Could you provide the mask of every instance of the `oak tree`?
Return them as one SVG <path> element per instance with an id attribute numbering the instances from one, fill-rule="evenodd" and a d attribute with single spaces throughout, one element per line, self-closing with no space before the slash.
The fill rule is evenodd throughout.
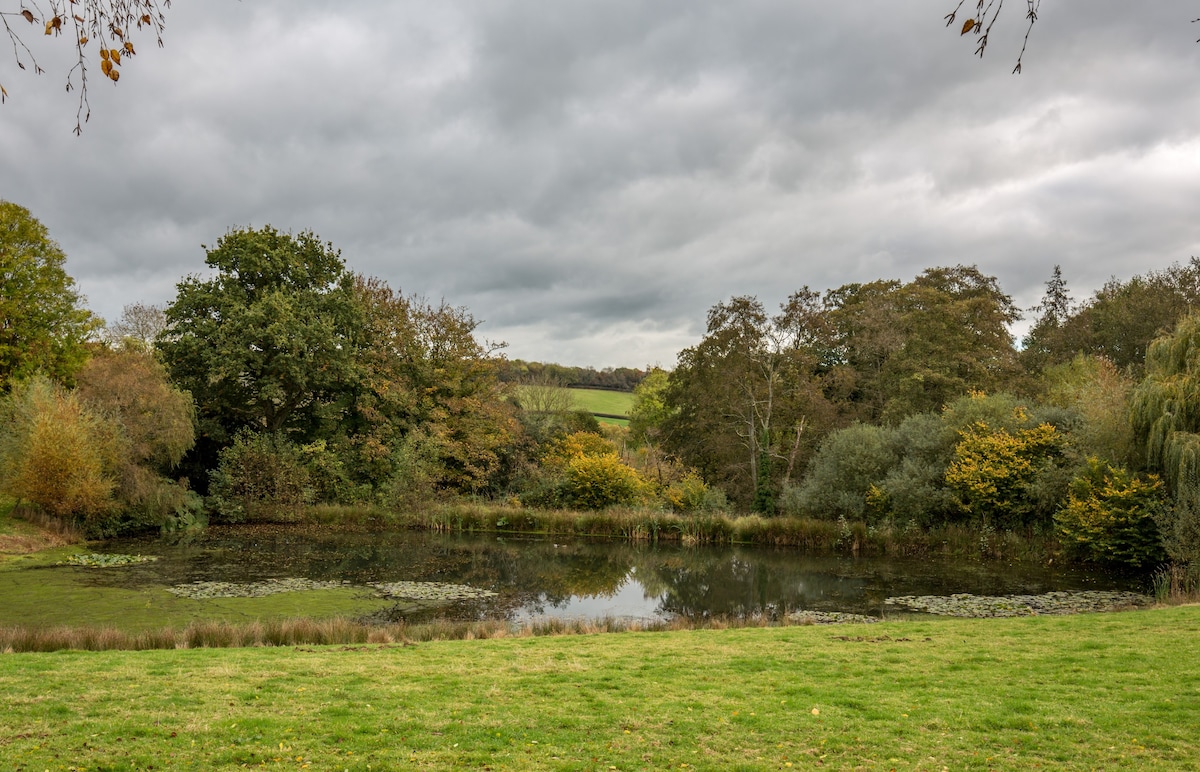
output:
<path id="1" fill-rule="evenodd" d="M 349 384 L 354 383 L 360 319 L 354 296 L 354 278 L 345 267 L 338 251 L 311 232 L 291 234 L 267 227 L 232 230 L 207 251 L 206 263 L 215 273 L 209 278 L 191 276 L 178 283 L 176 297 L 166 309 L 167 329 L 158 337 L 157 346 L 174 383 L 192 393 L 197 405 L 199 451 L 208 456 L 229 443 L 240 429 L 286 434 L 307 442 L 340 421 Z"/>

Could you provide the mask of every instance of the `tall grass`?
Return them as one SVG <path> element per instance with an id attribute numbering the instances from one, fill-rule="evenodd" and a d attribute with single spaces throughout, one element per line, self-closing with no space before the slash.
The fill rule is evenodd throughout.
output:
<path id="1" fill-rule="evenodd" d="M 1200 563 L 1190 563 L 1186 564 L 1171 564 L 1159 569 L 1154 575 L 1152 580 L 1153 592 L 1156 602 L 1173 604 L 1200 603 Z"/>
<path id="2" fill-rule="evenodd" d="M 632 620 L 615 618 L 587 619 L 539 619 L 520 624 L 499 620 L 460 621 L 438 620 L 417 624 L 398 623 L 374 625 L 341 618 L 319 620 L 302 618 L 278 621 L 235 624 L 224 622 L 195 622 L 182 629 L 165 628 L 139 633 L 124 632 L 113 628 L 75 627 L 35 628 L 12 627 L 0 629 L 0 653 L 50 652 L 68 650 L 90 651 L 267 647 L 316 645 L 410 644 L 416 642 L 569 635 L 647 631 L 782 626 L 812 624 L 806 620 L 774 619 L 765 614 L 748 617 L 658 620 Z"/>
<path id="3" fill-rule="evenodd" d="M 535 509 L 477 502 L 429 504 L 402 512 L 380 508 L 319 506 L 306 509 L 307 521 L 364 527 L 420 529 L 446 533 L 467 532 L 530 533 L 545 535 L 613 538 L 638 543 L 680 543 L 686 545 L 755 545 L 799 548 L 811 554 L 841 554 L 858 556 L 939 557 L 1045 561 L 1057 556 L 1060 545 L 1051 534 L 989 531 L 960 524 L 931 529 L 890 525 L 868 527 L 865 523 L 794 517 L 766 517 L 715 512 L 689 514 L 620 508 L 591 512 Z"/>

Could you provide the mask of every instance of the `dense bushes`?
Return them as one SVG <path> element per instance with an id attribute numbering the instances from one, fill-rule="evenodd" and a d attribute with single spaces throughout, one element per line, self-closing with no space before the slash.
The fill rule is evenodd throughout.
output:
<path id="1" fill-rule="evenodd" d="M 210 493 L 214 510 L 226 522 L 276 522 L 297 519 L 302 506 L 313 502 L 314 498 L 310 475 L 303 462 L 299 448 L 278 433 L 256 433 L 244 431 L 236 436 L 232 445 L 221 452 L 217 469 L 213 472 Z"/>
<path id="2" fill-rule="evenodd" d="M 954 456 L 945 473 L 946 485 L 958 494 L 964 511 L 983 524 L 1000 529 L 1021 528 L 1044 523 L 1044 518 L 1038 518 L 1038 498 L 1035 487 L 1062 453 L 1063 439 L 1052 425 L 1044 423 L 1011 432 L 1004 428 L 994 429 L 983 422 L 977 422 L 963 431 L 954 451 Z"/>
<path id="3" fill-rule="evenodd" d="M 781 502 L 788 513 L 830 519 L 862 520 L 870 524 L 888 522 L 926 527 L 955 522 L 973 522 L 1003 528 L 1047 527 L 1070 478 L 1065 437 L 1051 424 L 1010 395 L 985 395 L 977 393 L 956 400 L 940 412 L 912 415 L 894 427 L 857 424 L 830 434 L 817 452 L 801 485 L 786 490 Z"/>
<path id="4" fill-rule="evenodd" d="M 197 502 L 186 488 L 165 478 L 162 473 L 191 445 L 190 399 L 167 386 L 158 369 L 142 368 L 137 356 L 122 361 L 123 375 L 142 373 L 119 388 L 101 389 L 89 380 L 97 370 L 90 365 L 81 374 L 81 388 L 71 392 L 39 375 L 16 385 L 0 407 L 0 493 L 35 504 L 46 513 L 77 526 L 86 533 L 109 534 L 132 528 L 157 527 L 195 510 Z M 108 366 L 100 357 L 97 367 Z"/>
<path id="5" fill-rule="evenodd" d="M 1054 517 L 1065 545 L 1077 556 L 1096 562 L 1114 562 L 1138 566 L 1156 562 L 1164 555 L 1156 522 L 1162 519 L 1166 511 L 1166 502 L 1162 485 L 1157 477 L 1140 478 L 1094 457 L 1088 459 L 1086 469 L 1072 481 L 1065 506 Z"/>
<path id="6" fill-rule="evenodd" d="M 76 394 L 69 392 L 42 376 L 15 385 L 0 409 L 0 492 L 17 499 L 32 502 L 50 514 L 65 520 L 74 520 L 85 526 L 102 520 L 114 512 L 113 493 L 117 485 L 117 477 L 126 449 L 116 426 L 85 406 Z"/>

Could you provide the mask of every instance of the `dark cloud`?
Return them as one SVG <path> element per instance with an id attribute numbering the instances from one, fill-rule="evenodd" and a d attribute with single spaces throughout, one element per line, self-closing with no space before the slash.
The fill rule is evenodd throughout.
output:
<path id="1" fill-rule="evenodd" d="M 560 0 L 462 0 L 440 4 L 214 0 L 172 7 L 163 51 L 144 43 L 117 86 L 92 83 L 93 116 L 81 138 L 72 137 L 74 96 L 61 92 L 60 67 L 37 79 L 0 64 L 12 100 L 0 110 L 0 196 L 29 206 L 68 251 L 69 267 L 99 313 L 113 319 L 127 302 L 166 302 L 180 277 L 203 270 L 203 249 L 232 226 L 272 224 L 284 229 L 311 229 L 341 248 L 350 267 L 412 292 L 471 308 L 487 337 L 508 340 L 512 357 L 601 365 L 670 364 L 678 350 L 697 341 L 708 306 L 735 294 L 756 294 L 770 307 L 804 284 L 819 289 L 881 277 L 907 279 L 935 264 L 978 263 L 1024 306 L 1033 305 L 1056 262 L 1079 297 L 1114 275 L 1123 277 L 1199 255 L 1200 99 L 1193 86 L 1200 63 L 1189 4 L 1064 0 L 1043 6 L 1020 77 L 1008 75 L 1022 42 L 1021 3 L 1010 2 L 982 62 L 971 55 L 974 42 L 941 27 L 947 1 L 818 3 L 789 0 Z"/>

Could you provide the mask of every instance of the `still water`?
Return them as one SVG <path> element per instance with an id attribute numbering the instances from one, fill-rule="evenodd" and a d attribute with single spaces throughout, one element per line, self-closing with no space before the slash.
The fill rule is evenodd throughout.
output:
<path id="1" fill-rule="evenodd" d="M 414 613 L 410 608 L 396 615 L 410 619 L 435 616 L 464 619 L 610 618 L 640 620 L 783 614 L 797 610 L 835 611 L 882 615 L 888 596 L 968 593 L 984 595 L 1031 594 L 1056 590 L 1141 589 L 1135 580 L 1069 568 L 975 562 L 881 558 L 812 557 L 793 550 L 749 547 L 690 547 L 500 535 L 442 534 L 423 532 L 343 532 L 335 527 L 214 527 L 187 542 L 172 545 L 153 539 L 106 542 L 103 551 L 156 555 L 160 559 L 118 573 L 123 583 L 167 586 L 201 581 L 248 582 L 287 578 L 348 581 L 353 584 L 410 581 L 460 584 L 491 591 L 497 595 Z"/>

